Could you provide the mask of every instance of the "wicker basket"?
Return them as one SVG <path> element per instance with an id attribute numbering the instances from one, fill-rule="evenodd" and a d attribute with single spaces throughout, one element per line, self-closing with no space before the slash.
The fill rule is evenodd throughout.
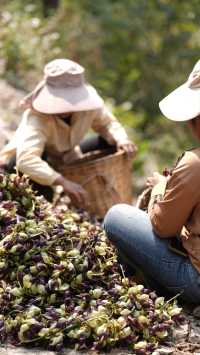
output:
<path id="1" fill-rule="evenodd" d="M 62 173 L 66 178 L 82 185 L 88 193 L 90 205 L 89 211 L 101 218 L 103 218 L 108 209 L 116 203 L 132 203 L 132 176 L 131 171 L 132 159 L 128 158 L 126 154 L 122 151 L 114 151 L 110 149 L 101 152 L 97 151 L 86 154 L 82 159 L 78 160 L 72 164 L 62 167 Z"/>

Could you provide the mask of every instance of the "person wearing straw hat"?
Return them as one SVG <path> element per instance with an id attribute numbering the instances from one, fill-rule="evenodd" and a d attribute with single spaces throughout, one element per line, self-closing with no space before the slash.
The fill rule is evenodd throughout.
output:
<path id="1" fill-rule="evenodd" d="M 152 190 L 147 212 L 138 208 L 123 204 L 116 205 L 109 210 L 104 221 L 104 227 L 109 238 L 117 248 L 124 264 L 133 270 L 138 268 L 144 275 L 147 285 L 155 289 L 161 294 L 175 295 L 179 294 L 182 299 L 196 304 L 200 303 L 200 148 L 199 144 L 200 140 L 200 59 L 195 66 L 187 81 L 162 100 L 159 104 L 160 109 L 164 116 L 171 120 L 179 122 L 186 121 L 198 143 L 198 147 L 185 152 L 178 160 L 175 166 L 166 177 L 157 173 L 147 179 L 147 184 Z"/>
<path id="2" fill-rule="evenodd" d="M 129 139 L 124 129 L 115 117 L 106 107 L 102 99 L 94 88 L 85 81 L 84 72 L 84 68 L 76 62 L 66 59 L 55 59 L 47 64 L 44 68 L 44 77 L 34 90 L 22 100 L 21 105 L 25 110 L 22 120 L 14 136 L 5 148 L 1 151 L 0 156 L 1 165 L 6 167 L 8 171 L 12 169 L 15 162 L 18 171 L 28 175 L 35 184 L 37 189 L 47 196 L 52 195 L 52 186 L 57 185 L 62 185 L 65 192 L 80 205 L 83 206 L 86 201 L 86 192 L 80 185 L 66 179 L 59 173 L 58 168 L 65 163 L 69 163 L 81 156 L 82 152 L 111 145 L 115 145 L 118 149 L 122 149 L 129 154 L 134 154 L 137 149 L 135 145 Z M 100 135 L 82 143 L 80 148 L 80 143 L 91 127 Z"/>

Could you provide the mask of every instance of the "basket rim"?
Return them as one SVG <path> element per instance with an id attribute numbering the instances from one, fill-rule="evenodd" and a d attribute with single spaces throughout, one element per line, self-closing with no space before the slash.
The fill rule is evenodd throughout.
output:
<path id="1" fill-rule="evenodd" d="M 125 154 L 127 153 L 122 150 L 116 151 L 114 152 L 113 153 L 111 149 L 111 153 L 106 155 L 99 158 L 97 157 L 96 159 L 90 160 L 79 159 L 72 163 L 67 165 L 67 164 L 63 166 L 62 170 L 64 170 L 67 168 L 73 168 L 83 166 L 88 166 L 96 164 L 101 162 L 105 160 L 107 160 L 118 156 L 127 155 Z M 97 151 L 96 151 L 92 151 L 94 152 L 91 152 L 91 156 L 94 155 L 95 157 L 95 152 L 96 152 L 97 155 Z M 106 149 L 105 152 L 109 152 L 109 149 Z M 102 151 L 98 151 L 99 153 Z"/>

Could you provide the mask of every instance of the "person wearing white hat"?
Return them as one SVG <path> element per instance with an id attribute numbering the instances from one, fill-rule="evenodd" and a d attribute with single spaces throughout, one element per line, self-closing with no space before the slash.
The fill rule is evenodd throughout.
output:
<path id="1" fill-rule="evenodd" d="M 200 59 L 195 65 L 193 69 L 186 82 L 173 91 L 166 97 L 160 101 L 159 106 L 162 113 L 169 119 L 175 121 L 187 121 L 192 119 L 196 117 L 200 114 Z"/>
<path id="2" fill-rule="evenodd" d="M 19 126 L 14 136 L 5 148 L 1 151 L 0 156 L 1 165 L 7 167 L 13 165 L 13 161 L 16 161 L 16 166 L 18 171 L 27 175 L 37 184 L 37 189 L 46 192 L 44 186 L 50 187 L 50 192 L 53 185 L 62 185 L 65 192 L 78 203 L 83 206 L 86 201 L 86 194 L 84 189 L 79 185 L 66 179 L 59 173 L 58 168 L 65 163 L 69 163 L 73 160 L 81 156 L 80 143 L 87 132 L 92 128 L 100 135 L 93 140 L 94 145 L 115 145 L 118 149 L 122 149 L 129 154 L 134 154 L 138 148 L 129 140 L 124 129 L 113 114 L 107 109 L 102 99 L 94 88 L 85 81 L 84 72 L 84 68 L 76 62 L 66 59 L 55 59 L 46 65 L 44 69 L 44 78 L 31 93 L 22 100 L 21 105 L 25 110 L 22 121 Z M 86 148 L 83 142 L 83 152 L 88 149 L 88 142 L 86 142 Z"/>
<path id="3" fill-rule="evenodd" d="M 178 160 L 173 169 L 164 176 L 157 173 L 147 179 L 147 184 L 152 190 L 147 212 L 138 208 L 123 204 L 116 205 L 109 210 L 104 221 L 104 227 L 109 238 L 118 249 L 122 262 L 132 270 L 139 268 L 143 272 L 147 285 L 155 289 L 162 295 L 168 294 L 173 295 L 180 294 L 180 297 L 186 301 L 196 304 L 200 304 L 200 144 L 200 61 L 198 61 L 186 82 L 170 94 L 159 103 L 160 110 L 168 119 L 181 122 L 187 121 L 198 144 L 197 148 L 185 152 Z"/>

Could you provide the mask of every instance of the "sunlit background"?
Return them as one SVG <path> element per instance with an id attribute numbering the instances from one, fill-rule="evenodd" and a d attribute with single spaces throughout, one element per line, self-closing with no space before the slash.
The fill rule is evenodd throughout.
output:
<path id="1" fill-rule="evenodd" d="M 171 166 L 178 155 L 183 151 L 195 145 L 192 141 L 185 124 L 178 124 L 170 122 L 161 116 L 158 106 L 158 102 L 173 89 L 184 82 L 187 78 L 193 66 L 200 56 L 200 8 L 198 0 L 103 0 L 99 1 L 89 0 L 0 0 L 0 82 L 3 87 L 10 85 L 16 89 L 16 95 L 21 91 L 27 91 L 32 88 L 42 76 L 42 69 L 45 63 L 54 58 L 63 57 L 75 60 L 87 68 L 87 80 L 96 87 L 128 131 L 130 136 L 139 145 L 139 154 L 134 163 L 133 170 L 139 187 L 143 185 L 145 176 L 156 168 L 161 169 Z M 2 103 L 4 109 L 0 119 L 11 121 L 20 119 L 20 112 L 14 113 L 13 106 L 16 102 L 15 90 L 11 96 L 7 96 L 7 100 Z M 1 96 L 6 94 L 1 87 Z"/>

